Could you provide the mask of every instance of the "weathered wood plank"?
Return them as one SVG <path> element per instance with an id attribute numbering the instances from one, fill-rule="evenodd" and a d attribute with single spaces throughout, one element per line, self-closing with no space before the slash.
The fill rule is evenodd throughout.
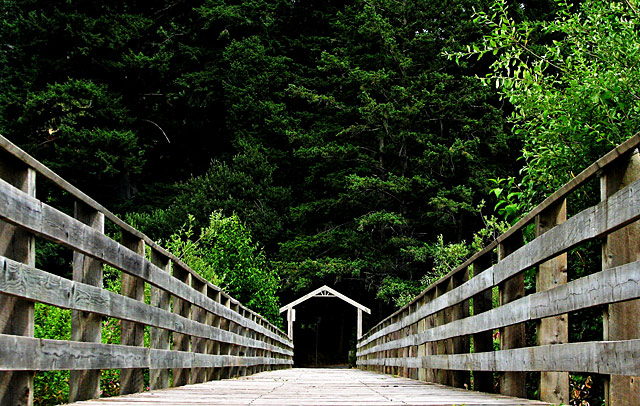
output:
<path id="1" fill-rule="evenodd" d="M 291 350 L 267 344 L 259 340 L 250 340 L 219 328 L 198 323 L 176 314 L 96 287 L 72 281 L 5 258 L 0 256 L 0 292 L 16 297 L 78 311 L 94 313 L 103 316 L 113 317 L 162 329 L 228 343 L 233 344 L 238 343 L 249 346 L 281 353 L 288 356 L 294 355 Z"/>
<path id="2" fill-rule="evenodd" d="M 291 341 L 281 335 L 270 330 L 207 298 L 189 286 L 177 280 L 133 251 L 73 218 L 23 193 L 0 179 L 0 218 L 87 255 L 100 260 L 129 274 L 143 279 L 152 284 L 215 314 L 262 333 L 286 346 L 291 347 Z"/>
<path id="3" fill-rule="evenodd" d="M 291 365 L 293 361 L 280 359 L 257 357 L 243 357 L 201 354 L 186 352 L 151 349 L 142 347 L 43 339 L 38 339 L 30 337 L 0 334 L 0 370 L 13 371 L 26 371 L 111 369 L 146 368 L 158 369 L 221 366 L 242 366 L 262 364 Z"/>
<path id="4" fill-rule="evenodd" d="M 510 371 L 526 372 L 543 371 L 565 371 L 632 376 L 640 375 L 640 339 L 633 340 L 588 342 L 548 345 L 470 354 L 435 355 L 418 358 L 387 358 L 358 361 L 358 365 L 384 365 L 450 369 L 459 370 Z"/>
<path id="5" fill-rule="evenodd" d="M 569 372 L 541 372 L 539 388 L 540 399 L 551 403 L 562 404 L 568 404 L 570 400 L 569 391 Z M 536 277 L 536 291 L 543 291 L 554 288 L 559 285 L 567 283 L 567 254 L 565 253 L 539 265 Z M 568 326 L 568 314 L 564 314 L 547 318 L 540 319 L 537 329 L 537 337 L 538 345 L 569 343 Z M 566 221 L 567 215 L 566 200 L 560 200 L 543 211 L 536 217 L 536 235 L 540 236 L 557 225 Z"/>
<path id="6" fill-rule="evenodd" d="M 488 282 L 491 277 L 491 285 L 501 283 L 519 274 L 528 269 L 563 253 L 581 243 L 604 236 L 639 219 L 640 215 L 640 181 L 636 181 L 629 186 L 616 193 L 598 205 L 583 211 L 545 233 L 523 247 L 518 249 L 484 272 L 480 274 L 485 280 L 473 278 L 467 283 L 437 299 L 404 321 L 392 324 L 377 332 L 366 336 L 357 346 L 361 346 L 382 335 L 398 330 L 408 323 L 417 321 L 417 317 L 425 317 L 429 313 L 469 298 L 471 294 L 476 294 L 486 289 L 484 282 Z"/>
<path id="7" fill-rule="evenodd" d="M 14 297 L 0 295 L 0 333 L 30 336 L 34 336 L 34 304 Z M 35 240 L 33 235 L 26 231 L 4 222 L 0 221 L 0 254 L 29 265 L 35 265 Z M 0 372 L 0 405 L 20 406 L 33 404 L 33 372 Z M 12 184 L 27 196 L 35 196 L 36 183 L 35 172 L 22 163 L 2 152 L 0 156 L 0 177 Z M 23 216 L 29 216 L 28 212 Z"/>
<path id="8" fill-rule="evenodd" d="M 124 397 L 103 399 L 90 402 L 77 403 L 73 406 L 100 404 L 106 404 L 114 406 L 173 405 L 179 406 L 198 405 L 227 406 L 232 405 L 277 406 L 394 406 L 398 405 L 411 406 L 443 406 L 466 405 L 503 406 L 519 406 L 548 405 L 544 402 L 491 395 L 436 385 L 398 377 L 387 376 L 369 372 L 345 369 L 289 369 L 282 371 L 267 372 L 244 378 L 211 382 L 162 391 L 155 391 Z"/>
<path id="9" fill-rule="evenodd" d="M 635 300 L 622 303 L 617 303 L 608 305 L 603 316 L 603 340 L 619 340 L 640 338 L 640 300 Z M 607 269 L 640 259 L 640 222 L 635 222 L 607 236 L 602 245 L 602 268 Z M 637 152 L 621 158 L 608 168 L 601 179 L 601 200 L 606 201 L 612 194 L 640 179 L 640 157 Z M 623 376 L 611 375 L 605 385 L 605 399 L 608 406 L 628 406 L 637 405 L 640 400 L 640 376 Z"/>
<path id="10" fill-rule="evenodd" d="M 463 335 L 473 334 L 527 321 L 551 317 L 590 307 L 619 302 L 640 298 L 640 281 L 637 276 L 640 272 L 640 260 L 614 268 L 611 268 L 567 283 L 546 291 L 534 293 L 495 309 L 461 320 L 452 322 L 447 325 L 432 328 L 418 334 L 374 346 L 357 352 L 359 357 L 375 352 L 410 346 Z"/>
<path id="11" fill-rule="evenodd" d="M 492 293 L 492 289 L 487 289 L 473 296 L 473 315 L 477 315 L 493 309 Z M 493 351 L 493 343 L 492 330 L 476 333 L 472 335 L 473 343 L 474 353 Z M 474 381 L 474 390 L 490 393 L 494 393 L 493 375 L 491 372 L 481 371 L 473 371 Z M 481 257 L 478 257 L 473 264 L 473 273 L 475 277 L 486 271 L 491 266 L 491 252 Z"/>
<path id="12" fill-rule="evenodd" d="M 508 303 L 516 301 L 524 297 L 524 273 L 519 272 L 499 282 L 499 306 L 503 306 Z M 519 372 L 510 372 L 507 370 L 500 375 L 500 393 L 509 396 L 522 397 L 526 397 L 526 374 Z M 519 324 L 511 324 L 500 328 L 500 349 L 505 350 L 526 347 L 526 340 L 525 325 L 521 323 Z M 515 233 L 498 244 L 498 263 L 521 247 L 523 243 L 523 238 L 522 233 Z"/>
<path id="13" fill-rule="evenodd" d="M 191 351 L 197 353 L 206 353 L 206 339 L 198 336 L 191 336 Z M 190 383 L 192 384 L 205 382 L 206 378 L 206 372 L 204 368 L 192 368 L 190 375 Z M 203 309 L 194 305 L 191 312 L 191 319 L 204 325 L 205 324 L 207 312 Z M 192 287 L 204 295 L 207 295 L 207 285 L 195 279 L 191 279 L 191 283 Z"/>
<path id="14" fill-rule="evenodd" d="M 555 227 L 516 251 L 494 266 L 495 283 L 501 282 L 522 271 L 563 253 L 581 243 L 605 236 L 639 219 L 640 215 L 640 179 L 612 195 L 606 200 L 593 207 L 587 209 L 570 218 L 565 222 Z"/>
<path id="15" fill-rule="evenodd" d="M 174 296 L 173 301 L 173 312 L 178 315 L 187 319 L 190 319 L 192 306 L 189 302 Z M 173 375 L 172 386 L 182 386 L 189 383 L 191 371 L 190 366 L 185 368 L 182 367 L 173 369 Z M 177 351 L 190 352 L 190 336 L 185 334 L 173 333 L 173 349 Z M 174 263 L 172 265 L 172 270 L 173 276 L 182 282 L 186 285 L 190 285 L 190 281 L 191 275 L 183 268 Z"/>
<path id="16" fill-rule="evenodd" d="M 144 389 L 144 368 L 128 368 L 120 370 L 120 395 L 123 395 L 142 392 Z M 121 273 L 121 291 L 123 296 L 131 298 L 135 302 L 144 303 L 145 297 L 145 284 L 144 279 L 136 276 L 125 273 Z M 133 346 L 144 347 L 144 324 L 126 320 L 122 320 L 121 325 L 121 344 L 127 346 Z M 132 235 L 126 232 L 122 231 L 122 245 L 135 253 L 140 260 L 143 260 L 145 256 L 145 242 L 137 236 Z"/>
<path id="17" fill-rule="evenodd" d="M 154 327 L 150 328 L 150 347 L 154 349 L 169 350 L 170 346 L 170 330 Z M 152 286 L 151 289 L 151 305 L 165 311 L 167 315 L 171 310 L 170 297 L 169 293 L 162 289 Z M 161 389 L 169 387 L 169 369 L 150 369 L 150 389 Z M 171 273 L 171 260 L 153 248 L 151 250 L 151 262 L 167 273 Z"/>
<path id="18" fill-rule="evenodd" d="M 559 200 L 565 199 L 568 195 L 602 172 L 606 168 L 613 164 L 621 157 L 635 150 L 640 144 L 640 132 L 638 132 L 585 169 L 543 201 L 502 235 L 479 252 L 474 255 L 458 267 L 427 288 L 411 302 L 381 321 L 369 331 L 374 330 L 386 322 L 393 317 L 404 312 L 410 305 L 418 301 L 428 292 L 435 288 L 435 286 L 451 277 L 452 275 L 462 271 L 481 257 L 492 252 L 497 247 L 498 243 L 507 239 L 513 234 L 519 232 L 530 223 L 534 220 L 536 216 Z M 367 332 L 365 338 L 369 337 Z"/>
<path id="19" fill-rule="evenodd" d="M 99 398 L 100 390 L 100 370 L 79 371 L 79 370 L 70 372 L 69 387 L 69 402 Z M 74 310 L 71 321 L 72 326 L 71 341 L 101 342 L 102 318 L 99 314 Z M 93 258 L 74 252 L 73 261 L 73 279 L 78 282 L 99 288 L 103 286 L 103 264 Z M 104 215 L 90 208 L 81 202 L 77 201 L 74 208 L 74 214 L 75 218 L 100 232 L 104 232 Z"/>
<path id="20" fill-rule="evenodd" d="M 142 233 L 123 221 L 117 216 L 111 212 L 48 168 L 4 137 L 0 135 L 0 148 L 12 156 L 16 159 L 21 161 L 33 170 L 34 176 L 36 172 L 44 178 L 49 180 L 74 197 L 88 206 L 102 213 L 110 221 L 119 227 L 122 231 L 140 239 L 144 240 L 146 244 L 171 260 L 186 268 L 192 275 L 192 277 L 197 278 L 206 283 L 213 289 L 220 290 L 218 287 L 205 280 L 199 275 L 190 269 L 175 256 Z M 250 312 L 271 326 L 262 316 L 239 304 L 240 307 Z M 281 330 L 273 327 L 273 332 L 281 338 L 287 337 Z M 228 296 L 226 293 L 222 292 L 223 295 Z M 230 300 L 235 301 L 231 296 Z"/>
<path id="21" fill-rule="evenodd" d="M 470 342 L 469 335 L 461 335 L 451 339 L 450 348 L 450 353 L 455 354 L 466 353 L 470 353 Z M 469 301 L 465 300 L 460 303 L 450 307 L 451 315 L 450 314 L 451 321 L 460 320 L 469 317 L 470 310 L 469 307 Z M 469 388 L 471 384 L 469 371 L 456 371 L 452 373 L 451 384 L 450 386 L 461 388 Z M 452 276 L 449 285 L 450 291 L 469 280 L 469 271 L 467 268 L 467 271 L 458 273 Z"/>
<path id="22" fill-rule="evenodd" d="M 450 291 L 446 292 L 442 295 L 428 301 L 415 312 L 403 317 L 395 323 L 390 323 L 383 327 L 379 326 L 375 331 L 371 330 L 367 336 L 358 342 L 357 347 L 359 348 L 381 337 L 401 329 L 418 321 L 434 314 L 441 309 L 452 306 L 472 297 L 477 294 L 484 292 L 492 288 L 494 284 L 493 267 L 489 267 L 478 275 L 476 275 L 468 281 Z"/>

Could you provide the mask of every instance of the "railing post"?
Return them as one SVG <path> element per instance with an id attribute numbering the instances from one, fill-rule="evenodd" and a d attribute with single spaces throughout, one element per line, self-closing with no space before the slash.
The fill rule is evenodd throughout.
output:
<path id="1" fill-rule="evenodd" d="M 238 344 L 234 342 L 231 347 L 231 351 L 230 355 L 237 357 L 240 355 L 241 348 Z M 230 320 L 229 327 L 229 332 L 239 334 L 239 326 L 234 322 Z M 231 376 L 234 377 L 240 375 L 240 367 L 236 365 L 231 368 Z M 231 302 L 231 309 L 236 313 L 240 314 L 240 308 L 237 302 Z"/>
<path id="2" fill-rule="evenodd" d="M 492 309 L 493 305 L 492 294 L 492 289 L 487 289 L 473 297 L 473 316 L 477 315 Z M 474 390 L 490 393 L 494 392 L 493 377 L 493 372 L 489 371 L 473 371 L 474 379 Z M 494 351 L 493 344 L 492 330 L 489 330 L 484 332 L 473 334 L 473 341 L 474 353 L 487 352 Z M 476 259 L 473 263 L 473 272 L 475 278 L 481 273 L 491 267 L 491 251 Z"/>
<path id="3" fill-rule="evenodd" d="M 417 329 L 416 333 L 420 334 L 426 330 L 427 326 L 427 318 L 423 318 L 418 321 L 417 325 Z M 427 354 L 427 347 L 428 343 L 418 345 L 418 357 L 421 358 L 425 357 Z M 427 368 L 418 368 L 418 375 L 417 379 L 423 381 L 427 380 Z M 418 305 L 419 309 L 427 303 L 427 299 L 426 295 L 422 295 L 424 296 L 419 300 Z"/>
<path id="4" fill-rule="evenodd" d="M 294 308 L 290 308 L 288 309 L 287 310 L 287 334 L 290 340 L 293 340 L 293 323 L 295 319 L 295 310 Z"/>
<path id="5" fill-rule="evenodd" d="M 190 383 L 192 384 L 206 382 L 206 372 L 204 368 L 198 367 L 193 367 L 191 370 Z M 195 353 L 206 353 L 206 338 L 198 337 L 193 336 L 191 339 L 191 351 Z M 204 324 L 206 321 L 206 310 L 194 305 L 192 307 L 191 318 L 195 321 Z M 207 294 L 207 284 L 192 275 L 191 278 L 191 286 L 197 291 L 206 296 Z"/>
<path id="6" fill-rule="evenodd" d="M 435 372 L 436 378 L 435 382 L 444 385 L 451 385 L 452 377 L 452 371 L 444 369 L 440 369 Z M 436 322 L 435 326 L 442 326 L 446 324 L 451 317 L 451 308 L 444 308 L 437 312 L 435 318 Z M 437 356 L 438 355 L 446 355 L 449 349 L 448 340 L 439 340 L 435 342 Z M 449 280 L 439 283 L 435 288 L 435 298 L 438 298 L 447 292 Z"/>
<path id="7" fill-rule="evenodd" d="M 405 346 L 398 350 L 398 357 L 405 361 L 409 358 L 410 354 L 410 346 Z M 398 339 L 401 339 L 409 335 L 411 326 L 406 326 L 398 331 Z M 409 377 L 409 370 L 408 366 L 403 366 L 399 368 L 398 375 L 404 377 Z M 407 309 L 400 314 L 398 318 L 399 322 L 410 314 L 412 306 L 410 304 Z"/>
<path id="8" fill-rule="evenodd" d="M 220 342 L 220 355 L 230 355 L 233 353 L 231 351 L 232 345 L 228 343 L 224 343 Z M 226 366 L 221 368 L 220 377 L 222 379 L 227 379 L 232 377 L 232 366 Z M 225 318 L 220 319 L 220 328 L 223 330 L 230 331 L 230 327 L 231 321 Z M 221 304 L 230 309 L 231 307 L 230 299 L 227 295 L 221 294 Z"/>
<path id="9" fill-rule="evenodd" d="M 416 334 L 419 334 L 426 330 L 426 320 L 423 318 L 416 323 Z M 418 368 L 418 376 L 415 378 L 421 381 L 427 381 L 427 372 L 426 368 Z M 420 344 L 417 349 L 418 353 L 417 352 L 418 359 L 423 357 L 428 354 L 426 350 L 427 344 Z M 426 301 L 425 296 L 422 296 L 416 304 L 418 305 L 418 309 L 425 305 Z"/>
<path id="10" fill-rule="evenodd" d="M 122 369 L 120 373 L 120 395 L 138 393 L 144 391 L 144 370 L 139 368 L 131 369 Z M 137 323 L 123 320 L 121 323 L 121 345 L 135 346 L 144 347 L 144 325 Z M 144 280 L 140 278 L 123 272 L 121 276 L 121 289 L 122 295 L 140 301 L 144 302 L 145 298 L 144 285 Z M 144 266 L 145 250 L 145 244 L 144 240 L 127 232 L 122 229 L 122 245 L 127 248 L 133 251 L 140 256 L 140 266 Z"/>
<path id="11" fill-rule="evenodd" d="M 224 345 L 220 341 L 213 341 L 213 354 L 223 355 Z M 224 368 L 220 367 L 216 367 L 213 372 L 213 379 L 218 380 L 223 378 L 223 374 Z M 214 318 L 214 326 L 223 330 L 224 318 L 219 316 Z M 222 304 L 223 296 L 220 290 L 215 293 L 215 299 L 214 299 L 217 303 Z"/>
<path id="12" fill-rule="evenodd" d="M 418 345 L 413 345 L 408 348 L 408 357 L 412 359 L 418 356 Z M 412 379 L 418 379 L 418 368 L 408 368 L 408 377 Z M 410 336 L 414 336 L 417 332 L 419 322 L 415 322 L 410 325 L 408 333 Z M 418 301 L 412 305 L 409 314 L 415 313 L 420 309 Z"/>
<path id="13" fill-rule="evenodd" d="M 0 295 L 0 333 L 13 335 L 34 336 L 34 306 L 33 302 L 4 295 Z M 35 237 L 29 233 L 10 224 L 0 221 L 0 255 L 31 266 L 35 266 Z M 33 384 L 34 372 L 29 371 L 0 372 L 0 406 L 20 406 L 33 404 Z M 0 159 L 0 178 L 31 196 L 35 197 L 35 171 L 2 151 Z"/>
<path id="14" fill-rule="evenodd" d="M 401 334 L 402 329 L 397 331 L 394 331 L 391 335 L 390 341 L 394 341 L 399 339 Z M 398 358 L 402 349 L 396 348 L 391 350 L 390 358 Z M 400 367 L 398 366 L 391 366 L 391 374 L 395 375 L 399 375 L 399 371 Z M 390 324 L 396 324 L 399 320 L 399 315 L 391 317 Z"/>
<path id="15" fill-rule="evenodd" d="M 190 380 L 190 368 L 173 368 L 173 379 L 172 386 L 174 387 L 187 385 Z M 191 312 L 191 306 L 189 302 L 174 296 L 173 301 L 173 312 L 185 318 L 190 318 Z M 173 350 L 188 352 L 190 351 L 190 337 L 187 335 L 174 332 L 173 335 Z M 181 266 L 174 262 L 172 265 L 173 276 L 177 279 L 188 285 L 191 285 L 191 274 Z"/>
<path id="16" fill-rule="evenodd" d="M 540 400 L 552 403 L 569 403 L 569 372 L 541 372 L 539 392 Z M 539 265 L 536 277 L 536 288 L 537 292 L 548 290 L 567 283 L 567 254 L 565 253 Z M 546 345 L 568 343 L 568 314 L 541 319 L 538 325 L 537 335 L 538 345 Z M 557 225 L 567 221 L 566 199 L 563 199 L 545 210 L 536 217 L 536 236 L 540 236 Z"/>
<path id="17" fill-rule="evenodd" d="M 217 342 L 212 340 L 206 340 L 206 353 L 212 355 L 217 354 Z M 205 323 L 209 326 L 213 326 L 217 327 L 217 318 L 214 314 L 210 312 L 206 312 L 206 318 Z M 209 288 L 207 290 L 207 295 L 212 301 L 217 302 L 219 301 L 219 291 Z M 216 379 L 216 368 L 211 367 L 206 369 L 206 381 L 210 381 Z"/>
<path id="18" fill-rule="evenodd" d="M 449 341 L 449 349 L 448 354 L 461 354 L 470 352 L 470 341 L 468 335 L 458 337 L 454 338 Z M 461 388 L 470 387 L 470 375 L 469 371 L 452 370 L 449 375 L 450 377 L 450 385 Z M 447 322 L 451 322 L 465 318 L 469 316 L 469 300 L 464 300 L 463 302 L 451 307 L 449 316 Z M 469 277 L 469 269 L 468 267 L 463 271 L 457 272 L 451 276 L 447 287 L 447 291 L 453 290 L 468 281 Z"/>
<path id="19" fill-rule="evenodd" d="M 247 346 L 242 346 L 240 350 L 240 355 L 245 357 L 252 356 L 253 349 Z M 240 325 L 238 327 L 238 334 L 243 337 L 248 338 L 250 333 L 249 329 Z M 247 366 L 240 369 L 240 376 L 245 376 L 250 374 L 250 367 Z M 250 312 L 246 310 L 242 310 L 243 318 L 247 319 L 251 319 L 252 316 Z"/>
<path id="20" fill-rule="evenodd" d="M 154 349 L 170 350 L 170 331 L 164 329 L 152 327 L 150 330 L 150 347 Z M 149 381 L 150 389 L 163 389 L 169 387 L 169 369 L 150 369 L 149 373 L 150 378 Z M 162 289 L 151 286 L 151 305 L 159 308 L 163 310 L 170 311 L 170 297 L 169 293 Z M 171 260 L 163 254 L 152 248 L 151 251 L 151 263 L 155 265 L 166 273 L 171 273 Z"/>
<path id="21" fill-rule="evenodd" d="M 433 341 L 425 343 L 425 354 L 428 358 L 429 355 L 437 355 L 437 342 Z M 438 382 L 437 376 L 438 370 L 431 368 L 427 368 L 426 373 L 426 382 Z M 437 326 L 436 312 L 428 316 L 425 321 L 426 327 L 425 329 L 431 329 Z M 434 300 L 437 296 L 436 293 L 436 289 L 432 289 L 425 294 L 425 299 L 430 302 Z"/>
<path id="22" fill-rule="evenodd" d="M 505 372 L 501 375 L 500 382 L 500 392 L 504 395 L 519 397 L 526 397 L 526 389 L 525 384 L 526 374 L 522 372 Z M 499 284 L 500 306 L 508 303 L 521 298 L 524 296 L 524 273 L 522 272 Z M 526 347 L 525 327 L 524 323 L 511 326 L 505 327 L 500 329 L 500 349 L 502 350 Z M 523 243 L 522 235 L 519 230 L 516 234 L 509 237 L 498 245 L 498 260 L 500 261 L 521 247 Z"/>
<path id="23" fill-rule="evenodd" d="M 250 357 L 254 357 L 259 356 L 258 349 L 249 347 L 247 349 L 246 356 Z M 255 339 L 256 336 L 253 330 L 245 326 L 245 336 L 251 339 Z M 254 365 L 247 367 L 247 375 L 254 374 L 258 369 L 260 365 Z M 250 312 L 249 316 L 249 320 L 253 321 L 254 323 L 258 322 L 256 315 Z"/>
<path id="24" fill-rule="evenodd" d="M 612 304 L 608 305 L 603 318 L 603 337 L 605 341 L 636 339 L 640 338 L 640 299 Z M 635 222 L 607 236 L 602 245 L 602 268 L 607 269 L 638 260 L 640 256 L 640 222 Z M 636 152 L 628 158 L 622 157 L 607 170 L 601 180 L 601 200 L 605 200 L 619 190 L 627 186 L 640 177 L 640 158 Z M 611 375 L 605 386 L 605 398 L 607 406 L 628 406 L 637 405 L 640 398 L 640 377 L 621 376 Z"/>
<path id="25" fill-rule="evenodd" d="M 69 401 L 72 402 L 98 398 L 100 393 L 100 370 L 71 370 L 70 374 L 69 389 Z M 71 340 L 97 343 L 101 343 L 102 323 L 102 317 L 94 313 L 72 311 L 72 325 Z M 103 282 L 103 266 L 102 262 L 75 251 L 73 255 L 73 280 L 82 283 L 102 288 Z M 74 210 L 74 217 L 79 220 L 102 233 L 104 232 L 104 215 L 81 202 L 76 200 Z"/>

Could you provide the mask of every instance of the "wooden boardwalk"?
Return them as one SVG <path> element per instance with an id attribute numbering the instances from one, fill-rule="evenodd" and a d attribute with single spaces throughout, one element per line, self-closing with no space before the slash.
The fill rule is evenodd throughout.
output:
<path id="1" fill-rule="evenodd" d="M 259 373 L 248 377 L 226 380 L 222 380 L 113 398 L 109 398 L 73 403 L 73 405 L 137 406 L 154 405 L 168 405 L 184 406 L 191 405 L 314 406 L 324 405 L 339 406 L 409 405 L 418 406 L 470 405 L 499 406 L 517 406 L 548 405 L 543 402 L 482 393 L 451 388 L 404 378 L 351 369 L 289 369 Z"/>

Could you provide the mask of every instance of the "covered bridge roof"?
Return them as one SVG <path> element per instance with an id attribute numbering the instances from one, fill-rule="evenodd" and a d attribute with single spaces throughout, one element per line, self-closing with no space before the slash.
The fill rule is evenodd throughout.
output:
<path id="1" fill-rule="evenodd" d="M 371 315 L 371 310 L 346 296 L 329 287 L 325 285 L 290 303 L 280 308 L 280 313 L 284 312 L 309 299 L 313 297 L 337 297 L 359 309 Z"/>

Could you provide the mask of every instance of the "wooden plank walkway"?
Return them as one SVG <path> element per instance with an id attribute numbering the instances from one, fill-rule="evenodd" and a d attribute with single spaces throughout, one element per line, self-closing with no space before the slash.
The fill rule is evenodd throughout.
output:
<path id="1" fill-rule="evenodd" d="M 544 402 L 513 398 L 451 388 L 440 385 L 426 383 L 414 380 L 352 369 L 304 369 L 300 368 L 258 373 L 248 377 L 210 382 L 119 397 L 72 403 L 76 406 L 82 405 L 89 406 L 93 405 L 120 406 L 173 405 L 178 406 L 199 405 L 306 406 L 372 406 L 377 405 L 442 406 L 449 405 L 520 406 L 549 405 Z"/>

